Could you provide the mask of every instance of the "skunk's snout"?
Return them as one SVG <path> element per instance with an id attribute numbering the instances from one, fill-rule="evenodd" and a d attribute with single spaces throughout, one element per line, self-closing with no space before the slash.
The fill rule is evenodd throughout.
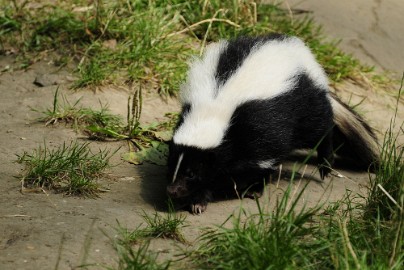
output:
<path id="1" fill-rule="evenodd" d="M 167 188 L 167 194 L 172 198 L 180 198 L 188 195 L 188 191 L 185 187 L 178 185 L 168 185 Z"/>

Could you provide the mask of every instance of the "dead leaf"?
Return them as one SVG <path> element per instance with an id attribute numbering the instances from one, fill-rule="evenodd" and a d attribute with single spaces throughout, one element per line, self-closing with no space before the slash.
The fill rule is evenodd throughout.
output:
<path id="1" fill-rule="evenodd" d="M 152 143 L 152 147 L 147 148 L 143 148 L 137 152 L 133 152 L 125 153 L 122 155 L 122 159 L 126 161 L 137 165 L 142 164 L 145 162 L 147 162 L 158 165 L 163 166 L 167 165 L 166 164 L 168 152 L 168 145 L 155 141 L 153 142 Z"/>

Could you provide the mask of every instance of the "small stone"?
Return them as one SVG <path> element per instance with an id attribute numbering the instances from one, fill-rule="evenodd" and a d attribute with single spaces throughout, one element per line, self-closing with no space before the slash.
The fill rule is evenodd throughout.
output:
<path id="1" fill-rule="evenodd" d="M 63 76 L 56 74 L 39 74 L 35 79 L 33 83 L 38 86 L 41 87 L 45 87 L 53 85 L 61 84 L 65 82 L 64 76 Z"/>

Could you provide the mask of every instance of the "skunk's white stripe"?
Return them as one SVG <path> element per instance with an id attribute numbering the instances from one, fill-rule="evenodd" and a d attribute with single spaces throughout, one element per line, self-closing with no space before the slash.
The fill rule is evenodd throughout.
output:
<path id="1" fill-rule="evenodd" d="M 176 179 L 178 172 L 180 166 L 184 156 L 184 153 L 181 153 L 177 162 L 177 163 L 174 173 L 172 181 L 172 183 L 174 183 Z"/>
<path id="2" fill-rule="evenodd" d="M 222 86 L 218 86 L 215 77 L 216 67 L 221 53 L 228 44 L 223 41 L 209 47 L 203 60 L 194 62 L 188 75 L 188 84 L 182 90 L 182 100 L 192 105 L 191 111 L 186 115 L 183 123 L 176 131 L 173 138 L 174 143 L 197 147 L 202 149 L 213 148 L 220 145 L 230 123 L 231 117 L 238 106 L 245 102 L 260 99 L 269 99 L 293 89 L 295 83 L 294 76 L 304 72 L 314 81 L 317 86 L 326 90 L 328 86 L 327 76 L 310 51 L 300 39 L 292 37 L 281 40 L 271 40 L 254 48 L 244 61 L 241 66 Z"/>
<path id="3" fill-rule="evenodd" d="M 203 59 L 199 59 L 195 58 L 191 63 L 187 76 L 187 82 L 182 87 L 180 97 L 183 104 L 185 103 L 192 104 L 210 102 L 214 97 L 217 89 L 217 85 L 215 77 L 220 55 L 226 47 L 228 43 L 227 41 L 223 40 L 219 42 L 210 44 L 206 49 Z"/>

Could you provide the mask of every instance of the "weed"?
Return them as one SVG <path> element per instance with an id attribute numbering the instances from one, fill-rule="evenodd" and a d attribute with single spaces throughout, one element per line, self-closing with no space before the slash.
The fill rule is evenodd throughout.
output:
<path id="1" fill-rule="evenodd" d="M 164 217 L 156 212 L 154 215 L 150 216 L 144 212 L 143 215 L 143 219 L 146 221 L 147 225 L 146 229 L 143 230 L 143 237 L 152 237 L 159 238 L 172 239 L 176 240 L 180 242 L 186 242 L 183 236 L 180 232 L 179 228 L 184 225 L 185 220 L 185 216 L 178 215 L 171 211 L 169 211 Z"/>
<path id="2" fill-rule="evenodd" d="M 32 109 L 45 115 L 38 120 L 45 123 L 45 125 L 56 124 L 60 122 L 63 122 L 67 124 L 71 124 L 77 129 L 87 126 L 96 126 L 102 128 L 110 128 L 119 129 L 122 124 L 121 117 L 111 114 L 107 106 L 100 104 L 101 109 L 97 111 L 87 108 L 80 107 L 79 105 L 81 98 L 72 103 L 63 95 L 59 96 L 58 88 L 55 92 L 53 100 L 53 106 L 49 109 L 42 111 L 36 109 Z"/>
<path id="3" fill-rule="evenodd" d="M 39 121 L 45 122 L 45 125 L 56 124 L 61 122 L 72 125 L 76 130 L 80 130 L 87 135 L 89 139 L 98 140 L 127 140 L 131 142 L 131 151 L 123 155 L 124 159 L 135 164 L 140 164 L 146 161 L 159 165 L 165 165 L 168 152 L 168 147 L 165 142 L 169 141 L 172 135 L 172 131 L 178 119 L 178 114 L 172 113 L 166 113 L 167 121 L 159 123 L 153 123 L 149 125 L 141 125 L 140 118 L 142 107 L 142 98 L 140 89 L 132 96 L 128 98 L 127 124 L 125 125 L 119 116 L 111 114 L 107 106 L 100 104 L 101 110 L 96 110 L 80 107 L 80 98 L 72 103 L 63 95 L 60 96 L 57 88 L 54 95 L 52 107 L 45 110 L 32 109 L 43 114 Z"/>
<path id="4" fill-rule="evenodd" d="M 167 214 L 163 215 L 156 212 L 152 215 L 150 215 L 143 211 L 142 217 L 146 223 L 145 227 L 141 226 L 132 231 L 129 231 L 118 223 L 118 228 L 117 230 L 120 236 L 120 244 L 126 244 L 137 243 L 139 240 L 147 238 L 157 238 L 172 239 L 181 242 L 185 243 L 186 241 L 182 234 L 181 235 L 180 228 L 184 226 L 185 220 L 185 216 L 176 214 L 172 209 L 171 205 Z"/>
<path id="5" fill-rule="evenodd" d="M 171 262 L 167 262 L 159 263 L 157 261 L 158 253 L 154 253 L 149 250 L 149 242 L 145 242 L 139 246 L 136 250 L 132 247 L 128 245 L 117 245 L 116 248 L 119 257 L 118 264 L 118 268 L 116 269 L 123 270 L 131 270 L 129 269 L 138 270 L 164 270 L 169 268 Z"/>
<path id="6" fill-rule="evenodd" d="M 180 227 L 184 225 L 185 217 L 177 214 L 173 212 L 171 203 L 169 206 L 169 212 L 165 215 L 158 214 L 157 212 L 152 215 L 150 215 L 144 212 L 142 216 L 146 223 L 145 228 L 141 225 L 134 230 L 130 231 L 119 224 L 117 230 L 119 237 L 115 245 L 119 258 L 119 265 L 118 269 L 168 269 L 172 261 L 167 261 L 160 264 L 156 261 L 159 254 L 149 251 L 150 238 L 157 238 L 172 239 L 184 243 L 186 242 L 180 231 Z M 136 247 L 132 246 L 137 243 Z M 149 239 L 145 241 L 141 240 Z"/>
<path id="7" fill-rule="evenodd" d="M 38 120 L 48 125 L 63 122 L 67 124 L 71 124 L 77 130 L 82 130 L 91 139 L 104 140 L 109 138 L 116 139 L 125 139 L 132 140 L 140 149 L 143 146 L 151 146 L 154 142 L 169 141 L 172 130 L 178 117 L 177 114 L 169 113 L 165 115 L 169 118 L 166 122 L 158 123 L 153 123 L 149 125 L 141 125 L 139 120 L 142 108 L 142 97 L 139 89 L 136 93 L 128 98 L 127 124 L 125 125 L 120 116 L 111 114 L 107 106 L 100 103 L 100 110 L 94 110 L 90 108 L 84 108 L 80 106 L 80 98 L 72 103 L 67 99 L 65 95 L 60 96 L 57 88 L 54 95 L 52 107 L 45 110 L 31 109 L 44 115 Z"/>
<path id="8" fill-rule="evenodd" d="M 25 172 L 22 178 L 23 188 L 40 188 L 51 189 L 71 195 L 96 196 L 100 190 L 96 181 L 103 175 L 103 171 L 109 166 L 109 160 L 114 153 L 105 150 L 101 150 L 97 153 L 92 153 L 88 143 L 82 144 L 76 142 L 72 142 L 68 145 L 64 144 L 56 149 L 50 149 L 45 145 L 35 150 L 30 154 L 26 152 L 18 156 L 18 162 L 25 164 Z"/>

